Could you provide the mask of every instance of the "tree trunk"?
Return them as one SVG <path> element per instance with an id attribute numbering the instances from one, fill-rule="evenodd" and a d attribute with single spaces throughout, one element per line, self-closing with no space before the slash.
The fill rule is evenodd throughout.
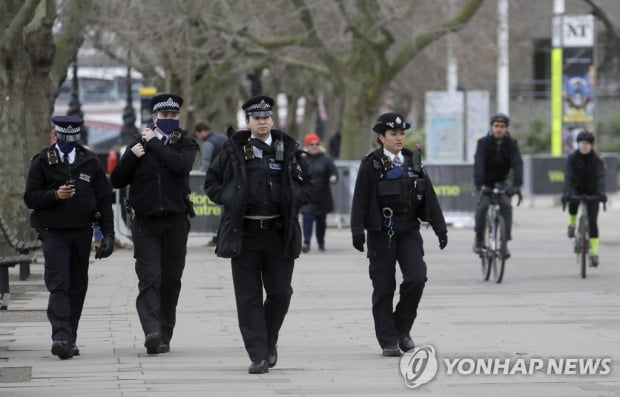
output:
<path id="1" fill-rule="evenodd" d="M 52 32 L 56 15 L 55 0 L 29 0 L 22 2 L 13 2 L 3 4 L 0 29 L 0 127 L 0 174 L 2 178 L 0 185 L 0 211 L 19 239 L 28 240 L 35 238 L 29 223 L 29 212 L 23 201 L 25 182 L 32 157 L 50 144 L 50 118 L 60 86 L 66 77 L 66 72 L 83 41 L 83 27 L 87 20 L 86 13 L 89 9 L 90 0 L 68 0 L 65 4 L 66 17 L 55 37 Z M 0 254 L 12 253 L 5 242 L 0 240 Z"/>

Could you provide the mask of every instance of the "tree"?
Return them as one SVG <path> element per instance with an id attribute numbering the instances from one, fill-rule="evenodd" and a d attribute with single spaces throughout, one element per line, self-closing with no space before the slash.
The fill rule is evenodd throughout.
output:
<path id="1" fill-rule="evenodd" d="M 325 2 L 310 3 L 305 0 L 293 0 L 289 3 L 295 8 L 289 15 L 296 20 L 287 24 L 299 33 L 284 36 L 278 31 L 276 35 L 268 33 L 273 29 L 272 21 L 263 20 L 261 24 L 270 30 L 252 30 L 245 25 L 232 24 L 243 28 L 236 31 L 237 35 L 250 41 L 245 47 L 260 46 L 267 52 L 290 47 L 305 48 L 312 55 L 303 59 L 283 57 L 277 59 L 300 67 L 309 69 L 328 78 L 343 98 L 343 127 L 341 159 L 356 159 L 369 150 L 370 134 L 364 134 L 372 124 L 387 88 L 396 77 L 421 51 L 447 33 L 460 31 L 481 5 L 484 0 L 468 0 L 456 16 L 429 27 L 428 22 L 422 21 L 424 30 L 411 34 L 412 38 L 400 43 L 394 35 L 393 25 L 410 24 L 418 2 L 414 0 L 407 2 L 390 2 L 375 0 L 336 0 L 336 9 L 324 10 L 330 5 Z M 344 20 L 346 45 L 343 49 L 341 40 L 334 46 L 333 30 L 325 26 L 339 19 Z M 424 15 L 429 21 L 434 19 L 432 15 Z M 315 17 L 320 14 L 324 19 Z M 223 30 L 228 27 L 220 25 Z"/>
<path id="2" fill-rule="evenodd" d="M 32 156 L 49 143 L 50 118 L 60 86 L 66 77 L 67 71 L 83 41 L 83 30 L 91 0 L 65 0 L 58 3 L 59 13 L 56 0 L 5 0 L 0 3 L 0 124 L 0 151 L 1 155 L 0 170 L 3 182 L 0 186 L 0 209 L 12 228 L 23 238 L 30 235 L 27 217 L 28 213 L 22 200 L 25 180 Z"/>

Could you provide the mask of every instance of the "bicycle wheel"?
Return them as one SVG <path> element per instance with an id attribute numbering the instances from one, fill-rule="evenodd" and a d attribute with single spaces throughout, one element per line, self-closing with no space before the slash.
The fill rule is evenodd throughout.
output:
<path id="1" fill-rule="evenodd" d="M 493 227 L 489 224 L 485 229 L 484 233 L 484 237 L 485 247 L 483 247 L 480 256 L 482 267 L 481 267 L 483 279 L 484 281 L 488 281 L 490 277 L 491 271 L 491 266 L 489 244 L 489 230 Z"/>
<path id="2" fill-rule="evenodd" d="M 497 231 L 498 242 L 496 246 L 498 248 L 495 250 L 496 256 L 496 263 L 494 269 L 494 279 L 497 283 L 501 283 L 504 274 L 506 258 L 507 244 L 507 235 L 505 221 L 502 216 L 498 216 L 498 226 Z"/>
<path id="3" fill-rule="evenodd" d="M 579 243 L 578 261 L 580 269 L 580 273 L 582 278 L 586 278 L 587 258 L 588 249 L 589 245 L 588 236 L 588 220 L 583 214 L 579 219 L 578 229 Z"/>

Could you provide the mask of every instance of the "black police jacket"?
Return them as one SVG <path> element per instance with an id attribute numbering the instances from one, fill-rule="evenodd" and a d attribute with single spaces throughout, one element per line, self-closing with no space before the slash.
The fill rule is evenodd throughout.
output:
<path id="1" fill-rule="evenodd" d="M 351 220 L 351 230 L 353 235 L 363 234 L 365 229 L 372 231 L 381 231 L 384 220 L 379 199 L 378 186 L 383 170 L 379 164 L 379 160 L 383 155 L 383 149 L 381 148 L 365 156 L 362 160 L 358 171 L 352 203 Z M 422 176 L 425 180 L 424 200 L 421 206 L 416 209 L 418 219 L 431 225 L 436 235 L 446 234 L 447 229 L 444 217 L 430 178 L 422 167 Z M 402 149 L 401 154 L 411 160 L 412 152 L 407 149 Z"/>
<path id="2" fill-rule="evenodd" d="M 98 211 L 101 215 L 99 222 L 103 235 L 114 235 L 112 204 L 112 190 L 101 162 L 94 153 L 80 145 L 76 145 L 76 155 L 74 163 L 68 168 L 60 163 L 60 157 L 55 144 L 33 157 L 27 178 L 24 199 L 26 206 L 33 211 L 31 215 L 31 226 L 40 231 L 47 229 L 78 229 L 90 227 L 95 221 L 95 215 Z M 69 199 L 61 200 L 56 198 L 55 192 L 60 186 L 65 184 L 69 178 L 73 179 L 76 191 L 75 195 Z"/>
<path id="3" fill-rule="evenodd" d="M 603 160 L 598 157 L 593 151 L 587 154 L 581 154 L 578 150 L 568 156 L 565 168 L 564 191 L 571 195 L 581 194 L 594 195 L 605 193 L 605 166 Z"/>
<path id="4" fill-rule="evenodd" d="M 474 183 L 477 190 L 481 189 L 483 185 L 492 187 L 496 183 L 505 182 L 511 169 L 513 170 L 513 186 L 521 187 L 523 183 L 523 161 L 519 150 L 517 141 L 507 133 L 502 139 L 498 140 L 490 134 L 478 140 L 476 151 L 474 157 Z"/>
<path id="5" fill-rule="evenodd" d="M 130 185 L 129 194 L 129 203 L 132 207 L 137 217 L 146 217 L 157 214 L 163 211 L 174 213 L 189 213 L 191 203 L 189 199 L 189 174 L 192 168 L 198 145 L 195 141 L 185 136 L 185 131 L 177 130 L 171 134 L 165 146 L 155 137 L 145 143 L 139 138 L 129 145 L 111 175 L 112 185 L 116 188 L 120 188 Z M 138 143 L 142 143 L 145 147 L 145 154 L 139 158 L 129 149 Z M 180 134 L 175 137 L 176 131 Z"/>
<path id="6" fill-rule="evenodd" d="M 235 257 L 240 254 L 243 236 L 243 222 L 246 211 L 248 189 L 246 169 L 242 148 L 247 144 L 252 132 L 248 130 L 241 130 L 234 134 L 224 145 L 222 152 L 215 158 L 207 172 L 204 187 L 206 193 L 212 201 L 224 207 L 218 231 L 216 254 L 221 257 Z M 298 219 L 298 213 L 301 206 L 308 202 L 311 196 L 312 183 L 308 165 L 302 157 L 303 151 L 299 150 L 297 142 L 292 138 L 280 131 L 272 130 L 271 135 L 274 140 L 282 139 L 284 146 L 284 160 L 281 187 L 281 195 L 280 204 L 284 222 L 285 244 L 282 248 L 285 255 L 291 258 L 297 258 L 301 250 L 301 230 Z"/>

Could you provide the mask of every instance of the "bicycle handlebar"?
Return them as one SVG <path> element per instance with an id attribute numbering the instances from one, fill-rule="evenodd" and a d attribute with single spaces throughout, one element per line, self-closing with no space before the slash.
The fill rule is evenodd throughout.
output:
<path id="1" fill-rule="evenodd" d="M 585 194 L 577 195 L 574 194 L 569 196 L 569 201 L 586 201 L 584 202 L 593 201 L 597 201 L 602 202 L 604 211 L 606 211 L 606 203 L 601 201 L 601 197 L 598 195 L 589 195 Z M 562 210 L 565 211 L 566 207 L 567 201 L 563 201 L 563 203 Z"/>
<path id="2" fill-rule="evenodd" d="M 523 197 L 520 189 L 515 192 L 511 194 L 510 195 L 511 192 L 507 189 L 502 189 L 495 187 L 492 188 L 488 186 L 484 186 L 480 189 L 482 193 L 488 195 L 507 195 L 508 197 L 512 197 L 513 195 L 517 195 L 518 199 L 517 206 L 521 204 Z"/>

